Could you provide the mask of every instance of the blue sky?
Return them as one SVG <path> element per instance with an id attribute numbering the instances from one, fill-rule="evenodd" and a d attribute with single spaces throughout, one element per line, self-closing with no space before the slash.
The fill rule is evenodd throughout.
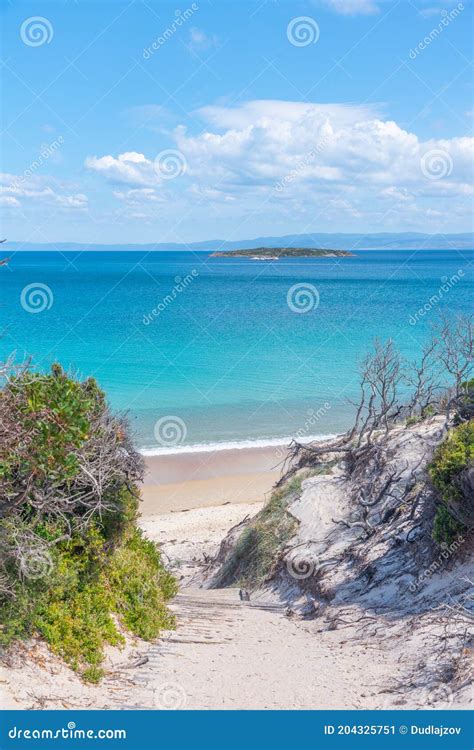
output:
<path id="1" fill-rule="evenodd" d="M 340 0 L 233 2 L 203 0 L 176 2 L 145 0 L 94 2 L 90 0 L 11 2 L 2 3 L 2 171 L 0 190 L 3 235 L 12 240 L 45 242 L 76 241 L 87 243 L 194 241 L 213 238 L 234 239 L 299 232 L 470 231 L 472 211 L 472 3 Z"/>

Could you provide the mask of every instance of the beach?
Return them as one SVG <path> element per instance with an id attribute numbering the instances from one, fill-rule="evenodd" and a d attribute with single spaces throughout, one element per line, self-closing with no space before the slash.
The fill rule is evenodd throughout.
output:
<path id="1" fill-rule="evenodd" d="M 247 517 L 255 515 L 261 508 L 280 474 L 283 451 L 281 446 L 250 447 L 209 450 L 191 450 L 146 457 L 146 475 L 142 490 L 142 496 L 140 525 L 148 537 L 159 543 L 168 564 L 182 584 L 192 582 L 200 573 L 203 563 L 217 554 L 221 542 L 231 528 Z"/>
<path id="2" fill-rule="evenodd" d="M 250 447 L 194 451 L 184 451 L 153 456 L 146 456 L 146 474 L 142 492 L 143 502 L 141 506 L 142 516 L 148 518 L 152 516 L 200 508 L 220 506 L 227 504 L 236 505 L 245 505 L 263 501 L 280 475 L 285 449 L 281 446 L 270 446 L 266 447 Z"/>
<path id="3" fill-rule="evenodd" d="M 184 451 L 146 458 L 147 468 L 139 524 L 147 538 L 158 543 L 167 566 L 179 580 L 179 592 L 170 605 L 177 619 L 177 629 L 165 632 L 157 641 L 147 642 L 126 633 L 124 646 L 106 648 L 106 675 L 100 685 L 87 684 L 35 637 L 11 653 L 0 671 L 0 693 L 3 705 L 9 708 L 184 709 L 382 709 L 393 708 L 460 707 L 469 704 L 468 686 L 455 699 L 443 686 L 434 690 L 422 682 L 407 695 L 395 687 L 394 677 L 402 681 L 406 664 L 416 665 L 420 652 L 426 653 L 433 632 L 429 613 L 422 612 L 407 638 L 407 619 L 368 612 L 356 603 L 344 607 L 342 621 L 325 617 L 301 618 L 293 607 L 306 604 L 305 594 L 290 607 L 276 591 L 252 592 L 250 602 L 240 601 L 238 588 L 214 589 L 202 588 L 203 578 L 229 529 L 259 512 L 280 472 L 274 459 L 280 457 L 281 449 L 274 447 Z M 323 512 L 326 503 L 326 524 L 347 498 L 335 478 L 315 477 L 306 487 L 312 501 L 291 512 Z M 323 492 L 325 482 L 334 482 L 333 493 Z"/>

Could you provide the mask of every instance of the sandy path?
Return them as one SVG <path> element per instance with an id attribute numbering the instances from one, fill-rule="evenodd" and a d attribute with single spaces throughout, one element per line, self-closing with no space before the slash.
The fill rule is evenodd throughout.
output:
<path id="1" fill-rule="evenodd" d="M 157 674 L 152 677 L 156 706 L 195 709 L 298 709 L 356 707 L 360 705 L 360 683 L 347 665 L 326 643 L 320 642 L 285 615 L 285 608 L 260 602 L 240 603 L 237 589 L 216 590 L 184 589 L 172 605 L 178 617 L 178 631 L 171 636 L 157 666 Z"/>
<path id="2" fill-rule="evenodd" d="M 132 639 L 124 650 L 108 649 L 107 676 L 99 686 L 86 685 L 39 642 L 27 647 L 28 657 L 18 652 L 15 663 L 0 672 L 0 693 L 4 687 L 3 704 L 13 708 L 219 708 L 240 709 L 341 708 L 376 707 L 375 688 L 394 666 L 386 663 L 387 654 L 378 654 L 374 661 L 374 652 L 351 644 L 346 630 L 318 633 L 314 622 L 306 623 L 287 616 L 285 608 L 263 601 L 240 602 L 237 589 L 207 590 L 187 587 L 200 568 L 204 554 L 214 554 L 227 529 L 248 514 L 253 515 L 262 505 L 258 504 L 226 505 L 165 514 L 141 519 L 141 524 L 148 536 L 160 542 L 184 588 L 172 603 L 179 626 L 154 644 Z"/>
<path id="3" fill-rule="evenodd" d="M 307 622 L 288 615 L 285 608 L 263 601 L 240 602 L 237 589 L 208 590 L 196 588 L 194 583 L 206 556 L 214 555 L 222 538 L 231 526 L 259 510 L 261 502 L 200 508 L 143 517 L 140 522 L 148 537 L 159 542 L 182 586 L 181 591 L 172 604 L 178 627 L 153 644 L 129 638 L 125 650 L 108 649 L 105 680 L 98 686 L 86 685 L 41 643 L 34 641 L 21 647 L 0 672 L 0 699 L 5 708 L 61 708 L 294 709 L 357 709 L 426 707 L 436 702 L 438 707 L 451 708 L 449 690 L 436 696 L 425 690 L 413 701 L 397 690 L 386 692 L 395 683 L 403 683 L 407 664 L 414 664 L 430 646 L 431 631 L 427 630 L 425 641 L 408 633 L 404 619 L 388 621 L 381 617 L 373 618 L 369 629 L 366 621 L 356 622 L 362 613 L 353 608 L 354 626 L 341 623 L 333 630 L 322 617 Z"/>
<path id="4" fill-rule="evenodd" d="M 422 693 L 411 702 L 398 692 L 388 690 L 404 670 L 403 656 L 406 652 L 406 630 L 402 621 L 395 630 L 387 623 L 388 641 L 374 641 L 372 637 L 365 638 L 354 629 L 323 630 L 316 621 L 303 622 L 288 616 L 286 608 L 267 601 L 240 602 L 237 589 L 207 590 L 184 587 L 172 605 L 179 627 L 142 653 L 147 663 L 129 673 L 128 688 L 115 691 L 110 707 L 129 709 L 152 708 L 163 709 L 308 709 L 371 709 L 439 707 L 452 709 L 448 691 L 432 696 Z"/>
<path id="5" fill-rule="evenodd" d="M 339 634 L 325 633 L 323 638 L 287 616 L 284 607 L 262 601 L 240 602 L 237 589 L 211 590 L 184 588 L 172 604 L 179 626 L 154 644 L 134 641 L 121 653 L 115 651 L 107 676 L 99 686 L 87 686 L 40 643 L 30 651 L 28 661 L 19 659 L 14 669 L 5 673 L 6 690 L 3 694 L 3 705 L 8 708 L 187 709 L 293 709 L 374 707 L 373 699 L 364 702 L 363 683 L 371 683 L 377 678 L 367 667 L 372 657 L 371 652 L 360 653 L 360 661 L 348 657 L 347 648 L 342 648 Z"/>
<path id="6" fill-rule="evenodd" d="M 129 675 L 137 687 L 114 697 L 125 708 L 142 707 L 201 709 L 254 709 L 371 708 L 388 706 L 387 695 L 378 693 L 397 667 L 385 648 L 375 651 L 370 645 L 352 642 L 348 630 L 321 630 L 316 621 L 306 622 L 287 616 L 285 607 L 257 600 L 242 604 L 237 589 L 207 590 L 193 587 L 193 581 L 201 570 L 204 556 L 214 555 L 227 530 L 248 515 L 254 515 L 261 507 L 261 503 L 246 504 L 229 504 L 143 517 L 140 524 L 148 536 L 158 542 L 169 560 L 170 567 L 181 580 L 181 591 L 172 604 L 177 620 L 177 629 L 144 651 L 149 662 Z"/>

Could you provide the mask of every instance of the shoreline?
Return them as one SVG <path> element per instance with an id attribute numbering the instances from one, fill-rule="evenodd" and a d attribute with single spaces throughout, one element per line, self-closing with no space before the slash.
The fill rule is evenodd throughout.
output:
<path id="1" fill-rule="evenodd" d="M 263 447 L 222 448 L 212 451 L 208 450 L 145 456 L 146 472 L 142 489 L 141 517 L 145 519 L 158 515 L 175 512 L 189 511 L 193 509 L 226 505 L 245 505 L 264 501 L 280 475 L 283 461 L 286 455 L 286 450 L 282 450 L 282 444 Z"/>
<path id="2" fill-rule="evenodd" d="M 327 440 L 334 439 L 343 433 L 325 433 L 321 434 L 309 435 L 301 437 L 296 435 L 271 438 L 247 438 L 224 441 L 188 444 L 162 447 L 141 447 L 137 451 L 146 459 L 158 456 L 179 456 L 191 453 L 210 453 L 233 450 L 278 448 L 283 449 L 289 446 L 292 441 L 296 439 L 303 444 L 315 442 L 323 442 Z M 285 451 L 279 451 L 279 454 L 284 455 Z"/>

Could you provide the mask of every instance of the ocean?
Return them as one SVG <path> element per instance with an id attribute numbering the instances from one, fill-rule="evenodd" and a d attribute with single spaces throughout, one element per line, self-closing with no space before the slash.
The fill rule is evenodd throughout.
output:
<path id="1" fill-rule="evenodd" d="M 375 338 L 392 338 L 405 356 L 415 360 L 441 310 L 462 314 L 472 311 L 473 250 L 362 251 L 356 250 L 356 258 L 281 259 L 275 262 L 230 258 L 210 258 L 208 252 L 16 252 L 7 266 L 0 267 L 1 302 L 0 309 L 0 359 L 14 352 L 18 362 L 30 356 L 35 367 L 43 370 L 56 361 L 81 377 L 94 376 L 106 392 L 112 408 L 127 413 L 137 444 L 146 454 L 284 442 L 295 434 L 301 439 L 338 433 L 350 427 L 358 387 L 357 366 Z"/>

